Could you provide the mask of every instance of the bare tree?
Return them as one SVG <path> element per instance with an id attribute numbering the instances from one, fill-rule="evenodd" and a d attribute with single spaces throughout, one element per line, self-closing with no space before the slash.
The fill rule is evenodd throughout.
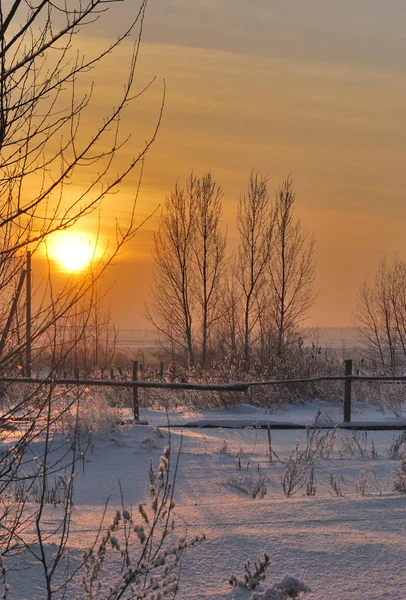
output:
<path id="1" fill-rule="evenodd" d="M 274 226 L 273 245 L 271 259 L 267 266 L 268 274 L 271 290 L 269 305 L 271 320 L 277 339 L 277 355 L 281 355 L 288 339 L 305 317 L 314 300 L 313 287 L 315 269 L 314 256 L 315 239 L 307 235 L 303 230 L 300 220 L 294 218 L 294 210 L 295 196 L 292 180 L 289 176 L 282 184 L 277 193 L 274 215 Z"/>
<path id="2" fill-rule="evenodd" d="M 104 198 L 119 189 L 119 184 L 140 164 L 154 139 L 159 125 L 160 114 L 149 140 L 134 152 L 134 156 L 118 167 L 116 159 L 121 148 L 130 138 L 121 131 L 123 117 L 137 95 L 132 91 L 141 38 L 146 2 L 142 0 L 134 12 L 134 18 L 125 31 L 96 54 L 86 55 L 80 51 L 81 30 L 90 26 L 120 1 L 82 0 L 43 0 L 35 4 L 14 0 L 0 8 L 0 295 L 3 301 L 11 298 L 24 274 L 24 253 L 28 247 L 34 252 L 40 243 L 56 230 L 68 228 L 99 206 Z M 93 89 L 89 73 L 100 65 L 123 42 L 130 42 L 134 33 L 135 39 L 132 43 L 126 79 L 113 107 L 91 128 L 87 117 L 94 112 Z M 64 315 L 81 295 L 85 294 L 93 282 L 84 278 L 79 285 L 69 285 L 54 298 L 52 307 L 44 302 L 33 319 L 32 340 L 40 339 L 53 322 Z M 99 265 L 99 271 L 103 270 L 118 250 L 136 232 L 135 199 L 125 222 L 116 223 L 116 240 L 110 240 L 109 251 Z M 21 353 L 25 338 L 13 336 L 11 327 L 2 351 L 3 371 Z M 7 308 L 0 313 L 3 324 L 11 316 L 14 324 L 18 313 L 11 315 Z M 74 181 L 76 197 L 68 193 Z"/>
<path id="3" fill-rule="evenodd" d="M 189 364 L 193 366 L 195 362 L 194 333 L 194 277 L 192 263 L 195 231 L 194 224 L 194 208 L 193 181 L 189 178 L 186 190 L 181 188 L 177 185 L 167 198 L 160 215 L 158 229 L 154 238 L 154 256 L 155 260 L 153 285 L 151 292 L 152 305 L 147 307 L 147 316 L 158 330 L 171 345 L 173 350 L 186 352 Z"/>
<path id="4" fill-rule="evenodd" d="M 103 0 L 71 1 L 72 2 L 43 0 L 35 4 L 14 0 L 7 11 L 0 10 L 0 143 L 1 147 L 0 196 L 0 230 L 9 243 L 0 249 L 0 254 L 4 255 L 42 239 L 55 229 L 68 227 L 97 206 L 108 193 L 114 190 L 146 152 L 154 136 L 118 173 L 110 176 L 112 161 L 125 140 L 120 133 L 120 118 L 130 102 L 146 4 L 142 1 L 134 19 L 117 39 L 94 56 L 79 55 L 77 46 L 82 28 L 92 23 L 109 9 Z M 92 106 L 92 88 L 79 95 L 78 90 L 80 78 L 88 74 L 139 26 L 122 95 L 118 102 L 93 130 L 83 125 L 81 119 Z M 86 172 L 85 184 L 75 200 L 66 203 L 64 194 L 73 178 L 82 181 Z M 11 223 L 19 226 L 10 232 Z M 120 0 L 112 0 L 109 4 L 115 5 Z"/>
<path id="5" fill-rule="evenodd" d="M 236 268 L 235 261 L 232 260 L 228 270 L 223 288 L 223 312 L 222 317 L 218 322 L 216 328 L 216 349 L 220 353 L 222 360 L 226 360 L 228 364 L 237 365 L 241 357 L 241 335 L 242 331 L 241 314 L 241 289 L 236 276 Z"/>
<path id="6" fill-rule="evenodd" d="M 361 338 L 367 350 L 369 358 L 383 370 L 395 375 L 399 367 L 406 358 L 406 302 L 406 264 L 399 259 L 395 259 L 390 265 L 385 259 L 380 264 L 375 277 L 372 283 L 364 282 L 358 294 L 356 308 L 354 314 L 354 323 L 358 329 Z"/>
<path id="7" fill-rule="evenodd" d="M 103 16 L 105 12 L 120 4 L 121 0 L 42 0 L 34 2 L 12 0 L 0 4 L 0 330 L 7 333 L 1 340 L 0 373 L 21 367 L 21 357 L 27 341 L 21 330 L 30 318 L 25 310 L 21 289 L 26 277 L 25 254 L 29 247 L 33 252 L 52 232 L 70 227 L 99 206 L 106 196 L 118 190 L 120 183 L 142 162 L 159 128 L 160 113 L 148 141 L 133 151 L 134 155 L 119 166 L 116 161 L 124 144 L 129 140 L 128 131 L 122 132 L 123 117 L 137 96 L 133 89 L 135 72 L 140 45 L 146 2 L 141 0 L 132 21 L 124 32 L 93 55 L 86 55 L 80 51 L 81 32 Z M 69 532 L 69 518 L 62 523 L 60 548 L 52 565 L 48 564 L 44 554 L 44 497 L 47 478 L 52 460 L 49 455 L 55 423 L 60 416 L 54 386 L 45 389 L 30 383 L 17 393 L 9 386 L 2 388 L 3 404 L 0 425 L 3 443 L 7 441 L 7 423 L 17 415 L 29 424 L 19 434 L 11 449 L 3 444 L 0 454 L 0 492 L 3 497 L 12 495 L 21 475 L 20 468 L 29 445 L 39 435 L 45 436 L 44 452 L 39 459 L 40 469 L 24 476 L 28 486 L 41 482 L 41 500 L 30 516 L 25 515 L 26 497 L 16 499 L 11 506 L 2 505 L 0 519 L 4 525 L 0 543 L 0 555 L 14 547 L 27 547 L 24 530 L 34 523 L 39 551 L 36 557 L 43 563 L 48 597 L 52 595 L 51 585 L 56 566 L 60 560 Z M 136 192 L 125 222 L 116 223 L 116 240 L 111 241 L 108 254 L 94 267 L 92 277 L 84 276 L 54 293 L 50 279 L 32 318 L 32 340 L 40 344 L 47 335 L 52 341 L 51 377 L 56 371 L 57 326 L 73 312 L 83 298 L 90 294 L 91 301 L 82 317 L 82 328 L 88 326 L 95 300 L 93 293 L 95 282 L 123 244 L 135 234 L 137 227 L 135 217 Z M 93 112 L 93 88 L 88 75 L 123 42 L 129 42 L 134 36 L 127 75 L 114 105 L 92 128 L 89 117 Z M 62 412 L 71 411 L 79 398 L 66 394 L 68 401 Z M 66 515 L 70 514 L 71 484 L 66 495 Z M 76 182 L 74 198 L 68 192 L 72 182 Z M 73 450 L 72 474 L 77 453 Z"/>
<path id="8" fill-rule="evenodd" d="M 201 365 L 204 369 L 206 365 L 210 334 L 216 322 L 220 317 L 222 313 L 220 309 L 221 287 L 225 265 L 226 236 L 220 231 L 220 223 L 222 211 L 222 198 L 224 193 L 220 186 L 213 180 L 211 173 L 207 171 L 200 179 L 192 174 L 190 178 L 190 188 L 193 201 L 195 234 L 193 238 L 193 252 L 196 268 L 195 291 L 201 314 Z"/>
<path id="9" fill-rule="evenodd" d="M 240 238 L 236 276 L 242 291 L 243 313 L 243 352 L 245 367 L 248 371 L 250 364 L 250 347 L 253 341 L 252 335 L 258 322 L 258 308 L 257 303 L 262 289 L 266 282 L 266 269 L 270 259 L 272 243 L 273 227 L 273 219 L 267 187 L 267 179 L 253 171 L 250 176 L 248 189 L 248 193 L 239 200 L 237 222 Z"/>
<path id="10" fill-rule="evenodd" d="M 393 276 L 392 274 L 393 284 L 389 287 L 390 295 L 390 299 L 394 316 L 397 341 L 400 348 L 400 352 L 406 359 L 406 265 L 405 261 L 396 258 L 393 263 Z"/>
<path id="11" fill-rule="evenodd" d="M 150 320 L 173 347 L 187 352 L 189 365 L 195 365 L 197 358 L 197 347 L 201 348 L 200 361 L 202 367 L 206 366 L 211 332 L 220 315 L 220 293 L 224 267 L 226 239 L 220 228 L 223 191 L 213 179 L 211 173 L 208 172 L 199 177 L 192 173 L 187 180 L 185 189 L 177 185 L 168 197 L 161 213 L 157 232 L 155 236 L 155 259 L 154 280 L 152 288 L 152 306 L 146 310 Z"/>

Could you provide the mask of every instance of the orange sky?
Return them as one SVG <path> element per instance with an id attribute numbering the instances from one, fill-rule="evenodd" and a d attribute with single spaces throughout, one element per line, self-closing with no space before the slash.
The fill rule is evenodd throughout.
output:
<path id="1" fill-rule="evenodd" d="M 167 91 L 162 127 L 147 159 L 138 210 L 140 220 L 157 207 L 177 180 L 182 183 L 193 168 L 197 174 L 209 169 L 224 189 L 224 222 L 228 227 L 230 248 L 236 241 L 235 220 L 238 197 L 244 192 L 252 167 L 269 176 L 271 192 L 291 172 L 297 196 L 296 211 L 306 229 L 316 237 L 316 289 L 318 296 L 310 315 L 313 324 L 339 326 L 349 325 L 358 287 L 367 276 L 372 275 L 383 256 L 406 258 L 405 236 L 406 206 L 403 196 L 405 188 L 406 123 L 404 112 L 406 97 L 406 6 L 404 2 L 306 0 L 275 1 L 151 0 L 148 6 L 136 85 L 139 90 L 154 75 L 158 80 L 125 115 L 134 135 L 123 156 L 132 156 L 154 126 L 162 93 L 161 79 L 165 78 Z M 154 217 L 138 234 L 112 268 L 109 276 L 117 282 L 111 296 L 112 310 L 120 328 L 145 327 L 144 309 L 151 272 L 152 233 L 157 221 Z M 114 102 L 114 92 L 123 76 L 128 47 L 123 46 L 95 78 L 95 94 L 100 112 Z M 122 185 L 119 194 L 107 200 L 102 213 L 101 230 L 108 238 L 113 215 L 125 219 L 136 182 L 135 175 Z M 89 34 L 87 44 L 96 46 L 128 20 L 134 0 L 117 9 L 116 19 L 102 20 Z"/>

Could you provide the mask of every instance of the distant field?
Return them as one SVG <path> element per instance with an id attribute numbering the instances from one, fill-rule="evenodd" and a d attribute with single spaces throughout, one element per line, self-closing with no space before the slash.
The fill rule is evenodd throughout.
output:
<path id="1" fill-rule="evenodd" d="M 119 331 L 117 344 L 119 347 L 153 349 L 158 346 L 158 336 L 156 331 L 152 329 L 124 329 Z M 320 329 L 322 346 L 332 348 L 352 347 L 359 344 L 358 333 L 354 327 L 329 327 Z"/>
<path id="2" fill-rule="evenodd" d="M 321 340 L 322 345 L 326 347 L 333 348 L 353 347 L 359 345 L 360 345 L 359 333 L 355 327 L 327 327 L 320 329 L 322 339 Z"/>
<path id="3" fill-rule="evenodd" d="M 147 329 L 123 329 L 118 332 L 118 336 L 117 345 L 120 347 L 131 347 L 150 348 L 152 349 L 158 346 L 158 341 L 157 334 L 155 330 Z"/>

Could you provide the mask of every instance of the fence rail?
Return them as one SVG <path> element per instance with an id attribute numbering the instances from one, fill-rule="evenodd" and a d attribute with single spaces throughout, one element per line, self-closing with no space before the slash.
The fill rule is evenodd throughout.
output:
<path id="1" fill-rule="evenodd" d="M 47 385 L 55 386 L 60 385 L 111 387 L 121 387 L 133 389 L 133 405 L 134 419 L 139 420 L 138 388 L 153 389 L 186 390 L 230 392 L 245 392 L 251 388 L 269 386 L 303 384 L 338 381 L 344 381 L 344 422 L 351 422 L 351 382 L 406 382 L 406 375 L 391 376 L 387 375 L 357 375 L 352 373 L 352 360 L 345 360 L 345 366 L 344 375 L 336 375 L 322 376 L 294 379 L 277 379 L 253 381 L 241 381 L 226 383 L 204 383 L 182 382 L 147 381 L 138 379 L 138 369 L 135 361 L 132 375 L 132 379 L 92 379 L 44 377 L 0 377 L 0 382 L 7 383 Z"/>
<path id="2" fill-rule="evenodd" d="M 226 383 L 204 383 L 182 382 L 170 382 L 135 380 L 130 379 L 122 380 L 60 378 L 45 377 L 47 378 L 7 377 L 0 377 L 0 382 L 11 383 L 34 383 L 46 385 L 76 385 L 93 386 L 122 387 L 131 388 L 135 387 L 144 388 L 171 389 L 218 391 L 245 391 L 251 387 L 255 387 L 273 385 L 283 385 L 313 383 L 329 381 L 406 381 L 406 375 L 396 376 L 389 376 L 381 375 L 375 376 L 353 375 L 333 375 L 296 379 L 287 379 L 281 380 L 277 379 L 252 381 L 241 381 Z"/>

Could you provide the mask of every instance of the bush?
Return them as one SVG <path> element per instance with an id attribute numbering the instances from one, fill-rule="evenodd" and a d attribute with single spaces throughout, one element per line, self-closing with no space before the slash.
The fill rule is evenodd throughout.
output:
<path id="1" fill-rule="evenodd" d="M 400 466 L 396 469 L 394 482 L 393 485 L 393 491 L 395 491 L 404 494 L 406 493 L 406 451 L 404 451 L 401 457 L 400 462 Z"/>
<path id="2" fill-rule="evenodd" d="M 297 493 L 306 485 L 308 478 L 308 474 L 311 470 L 313 466 L 312 461 L 308 457 L 308 451 L 301 452 L 299 448 L 299 441 L 298 439 L 290 455 L 284 471 L 281 477 L 281 483 L 283 491 L 286 497 L 290 497 Z"/>
<path id="3" fill-rule="evenodd" d="M 300 595 L 311 591 L 311 589 L 301 581 L 293 577 L 285 576 L 281 582 L 275 584 L 270 588 L 267 589 L 263 592 L 256 592 L 251 595 L 250 600 L 286 600 L 299 598 Z"/>
<path id="4" fill-rule="evenodd" d="M 266 480 L 264 473 L 261 471 L 259 471 L 256 476 L 249 475 L 229 477 L 227 481 L 228 485 L 244 494 L 249 496 L 255 499 L 258 498 L 262 499 L 267 493 Z"/>
<path id="5" fill-rule="evenodd" d="M 250 597 L 250 600 L 285 600 L 298 598 L 301 594 L 311 592 L 310 588 L 301 581 L 293 577 L 285 576 L 283 580 L 278 583 L 272 585 L 270 588 L 262 589 L 260 584 L 266 579 L 266 572 L 270 564 L 270 559 L 268 554 L 264 553 L 263 557 L 258 558 L 253 565 L 248 559 L 244 565 L 244 574 L 242 579 L 232 574 L 228 583 L 234 588 L 242 588 L 248 590 L 255 590 Z"/>

